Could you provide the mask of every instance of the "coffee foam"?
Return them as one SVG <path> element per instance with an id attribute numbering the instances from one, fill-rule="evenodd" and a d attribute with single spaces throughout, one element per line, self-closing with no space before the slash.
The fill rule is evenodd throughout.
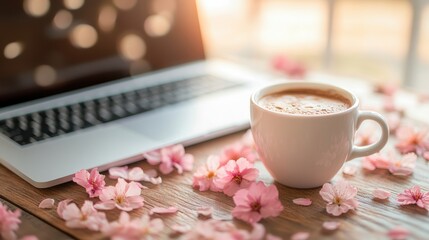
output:
<path id="1" fill-rule="evenodd" d="M 267 95 L 261 98 L 258 102 L 259 105 L 268 110 L 276 112 L 298 115 L 325 115 L 344 111 L 351 106 L 349 99 L 332 90 L 301 89 L 293 89 Z"/>

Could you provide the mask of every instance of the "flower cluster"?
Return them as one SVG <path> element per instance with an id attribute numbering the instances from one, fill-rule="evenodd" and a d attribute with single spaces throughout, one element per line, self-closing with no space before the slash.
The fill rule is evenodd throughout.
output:
<path id="1" fill-rule="evenodd" d="M 159 165 L 159 170 L 164 174 L 168 174 L 172 172 L 175 168 L 180 175 L 185 171 L 191 171 L 193 167 L 194 157 L 190 154 L 186 154 L 185 151 L 184 146 L 180 144 L 177 145 L 169 146 L 161 149 L 145 153 L 142 155 L 145 157 L 149 164 L 154 165 Z"/>
<path id="2" fill-rule="evenodd" d="M 413 173 L 414 169 L 415 169 L 417 157 L 415 153 L 409 153 L 404 155 L 400 157 L 395 156 L 394 152 L 390 152 L 386 154 L 377 153 L 363 158 L 362 164 L 363 168 L 367 170 L 372 171 L 376 169 L 387 169 L 391 174 L 399 176 L 407 176 Z"/>

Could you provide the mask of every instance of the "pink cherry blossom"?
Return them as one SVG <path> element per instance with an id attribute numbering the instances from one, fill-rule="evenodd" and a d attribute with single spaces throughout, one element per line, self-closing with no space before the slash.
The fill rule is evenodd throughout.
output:
<path id="1" fill-rule="evenodd" d="M 87 193 L 88 193 L 91 198 L 99 196 L 105 185 L 105 181 L 104 180 L 105 176 L 99 173 L 97 169 L 98 168 L 93 168 L 90 173 L 86 170 L 82 170 L 76 173 L 74 177 L 73 176 L 73 181 L 77 183 L 79 185 L 85 188 Z"/>
<path id="2" fill-rule="evenodd" d="M 86 228 L 90 230 L 97 231 L 101 230 L 101 229 L 107 222 L 106 218 L 105 213 L 99 212 L 95 209 L 91 201 L 86 200 L 83 205 L 80 209 L 75 203 L 66 204 L 60 212 L 58 211 L 60 217 L 66 221 L 66 226 L 72 228 Z"/>
<path id="3" fill-rule="evenodd" d="M 402 193 L 398 194 L 398 196 L 397 200 L 400 205 L 405 205 L 416 204 L 416 205 L 429 211 L 429 194 L 428 192 L 422 193 L 420 187 L 416 185 L 409 189 L 405 189 Z"/>
<path id="4" fill-rule="evenodd" d="M 131 220 L 129 214 L 126 212 L 121 212 L 118 220 L 105 225 L 102 229 L 103 234 L 108 237 L 115 240 L 124 239 L 134 240 L 141 239 L 159 239 L 161 233 L 164 228 L 164 224 L 162 220 L 158 218 L 151 220 L 149 216 L 145 214 L 138 218 L 135 218 Z"/>
<path id="5" fill-rule="evenodd" d="M 409 230 L 401 226 L 397 226 L 389 230 L 387 234 L 390 239 L 395 240 L 404 240 L 408 238 L 410 234 Z"/>
<path id="6" fill-rule="evenodd" d="M 424 152 L 429 150 L 429 135 L 427 130 L 421 130 L 408 126 L 400 126 L 396 132 L 397 142 L 395 146 L 402 154 L 407 153 L 414 152 L 418 155 L 422 155 Z"/>
<path id="7" fill-rule="evenodd" d="M 149 215 L 152 215 L 156 213 L 157 214 L 168 214 L 175 213 L 179 210 L 176 207 L 172 206 L 170 207 L 165 208 L 163 207 L 154 207 L 150 210 Z"/>
<path id="8" fill-rule="evenodd" d="M 14 211 L 9 210 L 8 207 L 0 202 L 0 239 L 4 239 L 7 240 L 12 239 L 16 239 L 16 235 L 15 233 L 18 229 L 21 222 L 20 218 L 21 214 L 21 212 L 18 208 Z"/>
<path id="9" fill-rule="evenodd" d="M 202 207 L 198 207 L 197 210 L 197 214 L 200 215 L 208 217 L 212 215 L 213 209 L 213 207 L 204 206 Z"/>
<path id="10" fill-rule="evenodd" d="M 377 85 L 375 88 L 375 92 L 383 94 L 388 96 L 392 96 L 399 90 L 399 86 L 397 84 L 393 84 L 389 82 L 390 83 L 385 83 Z"/>
<path id="11" fill-rule="evenodd" d="M 427 151 L 423 154 L 423 158 L 429 161 L 429 151 Z"/>
<path id="12" fill-rule="evenodd" d="M 277 56 L 273 58 L 272 62 L 272 66 L 277 70 L 282 72 L 288 76 L 289 77 L 296 79 L 302 79 L 304 78 L 306 74 L 306 70 L 305 66 L 295 61 L 294 61 L 283 55 L 279 56 Z"/>
<path id="13" fill-rule="evenodd" d="M 40 208 L 49 209 L 54 207 L 55 200 L 51 198 L 47 198 L 43 200 L 42 200 L 39 205 L 38 207 Z"/>
<path id="14" fill-rule="evenodd" d="M 111 186 L 105 187 L 99 197 L 101 201 L 95 205 L 95 208 L 102 210 L 108 210 L 112 209 L 117 208 L 124 211 L 130 211 L 142 207 L 144 204 L 144 199 L 141 195 L 141 189 L 136 182 L 132 182 L 128 183 L 124 180 L 122 178 L 118 178 L 118 181 L 115 187 Z"/>
<path id="15" fill-rule="evenodd" d="M 34 235 L 27 235 L 25 236 L 19 239 L 22 240 L 38 240 L 38 237 Z"/>
<path id="16" fill-rule="evenodd" d="M 222 151 L 220 158 L 220 165 L 222 166 L 226 164 L 229 160 L 234 160 L 236 161 L 241 158 L 245 158 L 250 162 L 252 163 L 256 161 L 257 157 L 257 156 L 253 147 L 247 145 L 240 142 L 236 142 L 236 143 L 226 146 Z"/>
<path id="17" fill-rule="evenodd" d="M 199 189 L 199 191 L 206 191 L 208 190 L 216 192 L 222 191 L 214 184 L 213 180 L 215 179 L 215 178 L 220 167 L 219 157 L 212 155 L 208 157 L 208 158 L 204 165 L 202 166 L 194 173 L 193 178 L 193 187 Z"/>
<path id="18" fill-rule="evenodd" d="M 349 175 L 350 176 L 354 176 L 356 174 L 357 170 L 357 168 L 353 165 L 347 164 L 349 165 L 345 165 L 343 168 L 343 174 Z"/>
<path id="19" fill-rule="evenodd" d="M 188 225 L 175 224 L 171 226 L 171 228 L 174 232 L 182 234 L 191 231 L 192 227 Z"/>
<path id="20" fill-rule="evenodd" d="M 391 193 L 389 191 L 382 189 L 378 188 L 373 190 L 373 197 L 376 198 L 384 200 L 384 199 L 388 199 L 390 197 Z"/>
<path id="21" fill-rule="evenodd" d="M 306 206 L 310 206 L 312 203 L 311 199 L 305 198 L 295 198 L 297 199 L 293 199 L 293 203 L 297 205 Z"/>
<path id="22" fill-rule="evenodd" d="M 329 183 L 325 183 L 319 193 L 322 197 L 327 203 L 326 209 L 328 213 L 333 215 L 338 216 L 349 211 L 349 210 L 353 210 L 357 208 L 358 204 L 357 200 L 355 198 L 357 194 L 357 188 L 352 185 L 346 181 L 340 180 L 334 185 Z"/>
<path id="23" fill-rule="evenodd" d="M 407 176 L 413 173 L 414 169 L 415 169 L 417 157 L 414 153 L 410 153 L 402 156 L 396 156 L 393 152 L 389 152 L 386 154 L 382 154 L 378 153 L 365 157 L 362 162 L 364 168 L 371 171 L 377 168 L 382 169 L 388 169 L 391 174 L 399 176 Z"/>
<path id="24" fill-rule="evenodd" d="M 59 217 L 63 218 L 63 215 L 62 215 L 65 209 L 69 204 L 69 203 L 73 201 L 72 199 L 65 199 L 67 200 L 60 201 L 58 204 L 57 208 L 57 212 L 58 216 L 61 216 Z"/>
<path id="25" fill-rule="evenodd" d="M 415 153 L 409 153 L 397 159 L 391 159 L 389 162 L 389 170 L 391 174 L 401 176 L 407 176 L 413 173 L 414 169 L 415 169 L 417 157 Z"/>
<path id="26" fill-rule="evenodd" d="M 149 163 L 154 165 L 155 164 L 160 163 L 160 170 L 163 174 L 167 174 L 171 173 L 175 168 L 180 175 L 185 171 L 191 171 L 193 167 L 194 157 L 190 154 L 186 154 L 183 145 L 179 144 L 178 145 L 174 145 L 150 152 L 143 154 Z"/>
<path id="27" fill-rule="evenodd" d="M 395 101 L 395 98 L 393 97 L 388 96 L 384 98 L 383 103 L 383 110 L 387 112 L 396 112 L 401 113 L 405 110 L 403 108 L 398 106 Z"/>
<path id="28" fill-rule="evenodd" d="M 278 191 L 275 185 L 272 185 L 268 187 L 262 182 L 256 182 L 258 183 L 253 183 L 246 189 L 242 189 L 236 192 L 233 198 L 236 207 L 232 210 L 232 214 L 234 217 L 250 223 L 254 223 L 259 222 L 262 218 L 275 217 L 279 215 L 284 209 L 279 199 Z"/>
<path id="29" fill-rule="evenodd" d="M 254 237 L 256 235 L 261 235 L 261 227 L 259 226 L 250 233 L 247 231 L 236 228 L 231 222 L 217 220 L 213 219 L 202 221 L 203 220 L 198 220 L 194 227 L 181 236 L 181 240 L 190 240 L 211 239 L 215 240 L 232 239 L 259 239 Z"/>
<path id="30" fill-rule="evenodd" d="M 372 171 L 378 168 L 381 169 L 388 169 L 390 164 L 388 156 L 385 155 L 380 153 L 376 153 L 369 156 L 364 157 L 362 163 L 364 169 Z"/>
<path id="31" fill-rule="evenodd" d="M 281 238 L 281 237 L 270 234 L 267 234 L 265 240 L 283 240 L 283 238 Z"/>
<path id="32" fill-rule="evenodd" d="M 401 121 L 401 114 L 397 112 L 394 112 L 386 114 L 386 120 L 389 127 L 389 129 L 390 133 L 396 135 L 396 132 L 399 127 L 400 127 Z"/>
<path id="33" fill-rule="evenodd" d="M 334 221 L 324 221 L 322 225 L 323 229 L 330 231 L 333 231 L 338 229 L 340 225 L 340 222 Z"/>
<path id="34" fill-rule="evenodd" d="M 231 160 L 225 165 L 219 169 L 214 180 L 214 184 L 220 189 L 222 189 L 225 194 L 229 196 L 233 196 L 238 190 L 248 187 L 251 183 L 255 181 L 259 174 L 259 171 L 252 166 L 254 165 L 245 158 L 241 158 L 236 161 Z"/>
<path id="35" fill-rule="evenodd" d="M 130 170 L 128 170 L 128 166 L 123 166 L 125 167 L 114 167 L 109 169 L 109 177 L 113 179 L 122 178 L 126 180 L 139 182 L 138 181 L 152 182 L 150 183 L 154 184 L 158 184 L 162 183 L 162 179 L 160 177 L 156 178 L 152 176 L 152 172 L 150 175 L 143 171 L 143 169 L 139 167 L 135 167 Z"/>
<path id="36" fill-rule="evenodd" d="M 294 234 L 293 234 L 290 239 L 293 240 L 305 240 L 309 238 L 310 234 L 309 232 L 298 232 Z"/>
<path id="37" fill-rule="evenodd" d="M 377 140 L 377 129 L 374 125 L 370 124 L 366 125 L 362 125 L 358 130 L 356 133 L 355 138 L 355 144 L 358 146 L 364 146 L 369 145 L 373 143 Z"/>

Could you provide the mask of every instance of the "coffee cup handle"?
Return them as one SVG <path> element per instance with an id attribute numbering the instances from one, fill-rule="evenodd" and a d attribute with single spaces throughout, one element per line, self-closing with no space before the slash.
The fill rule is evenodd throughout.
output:
<path id="1" fill-rule="evenodd" d="M 378 123 L 381 128 L 382 132 L 380 139 L 376 142 L 366 146 L 359 146 L 353 145 L 351 152 L 349 156 L 348 161 L 356 158 L 370 155 L 380 151 L 384 147 L 388 140 L 389 136 L 389 129 L 386 121 L 384 117 L 380 114 L 375 112 L 369 111 L 359 111 L 358 114 L 356 126 L 356 131 L 364 120 L 372 120 Z"/>

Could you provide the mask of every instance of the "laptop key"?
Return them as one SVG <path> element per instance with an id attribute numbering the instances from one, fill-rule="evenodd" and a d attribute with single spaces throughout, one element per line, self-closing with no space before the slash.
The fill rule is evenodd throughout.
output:
<path id="1" fill-rule="evenodd" d="M 178 103 L 190 99 L 206 95 L 219 90 L 231 87 L 237 86 L 237 83 L 218 78 L 211 76 L 201 76 L 142 88 L 106 97 L 99 98 L 50 109 L 44 111 L 36 112 L 3 120 L 0 120 L 0 132 L 15 142 L 21 145 L 26 145 L 53 138 L 101 124 L 118 120 L 141 113 L 157 109 L 167 105 Z"/>

